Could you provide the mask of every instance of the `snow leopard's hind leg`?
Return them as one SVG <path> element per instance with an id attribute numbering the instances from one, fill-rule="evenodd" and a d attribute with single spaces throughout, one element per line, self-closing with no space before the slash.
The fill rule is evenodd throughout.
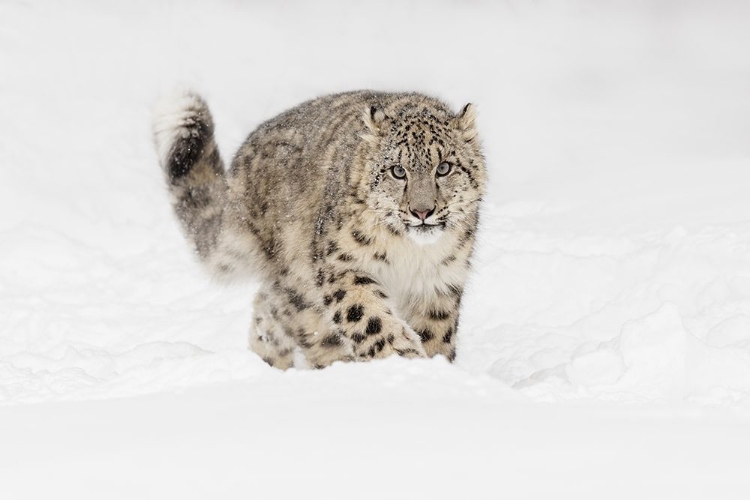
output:
<path id="1" fill-rule="evenodd" d="M 249 343 L 251 349 L 270 365 L 284 370 L 294 366 L 294 355 L 297 344 L 288 325 L 285 325 L 281 318 L 282 312 L 279 308 L 280 304 L 275 301 L 275 295 L 269 289 L 262 289 L 255 297 L 253 308 L 253 318 L 250 333 Z"/>

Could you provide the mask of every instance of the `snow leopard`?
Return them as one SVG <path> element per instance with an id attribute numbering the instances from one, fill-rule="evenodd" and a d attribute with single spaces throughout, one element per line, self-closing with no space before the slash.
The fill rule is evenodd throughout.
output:
<path id="1" fill-rule="evenodd" d="M 163 99 L 155 108 L 153 131 L 159 162 L 165 175 L 174 213 L 201 263 L 221 282 L 251 277 L 261 284 L 254 299 L 249 347 L 273 368 L 323 368 L 337 361 L 363 361 L 397 355 L 408 358 L 443 356 L 454 362 L 461 301 L 474 253 L 480 206 L 488 178 L 478 132 L 475 106 L 469 103 L 455 113 L 441 100 L 418 93 L 356 91 L 320 97 L 298 105 L 259 125 L 244 141 L 226 170 L 218 149 L 213 118 L 203 97 L 186 89 Z"/>

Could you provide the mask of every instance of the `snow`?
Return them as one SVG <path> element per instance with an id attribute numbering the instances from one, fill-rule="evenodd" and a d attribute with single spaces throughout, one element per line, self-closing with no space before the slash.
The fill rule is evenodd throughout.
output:
<path id="1" fill-rule="evenodd" d="M 71 0 L 63 2 L 19 1 L 0 4 L 0 378 L 0 498 L 497 498 L 750 498 L 750 231 L 750 29 L 750 7 L 739 2 L 537 2 L 327 3 L 321 4 L 137 1 L 117 5 Z M 165 92 L 184 84 L 198 88 L 210 104 L 225 160 L 258 122 L 315 95 L 352 89 L 417 90 L 437 95 L 456 107 L 475 102 L 491 175 L 474 272 L 463 303 L 457 361 L 391 359 L 365 364 L 338 364 L 324 370 L 273 371 L 245 347 L 255 285 L 222 287 L 202 275 L 173 220 L 150 134 L 152 107 Z"/>

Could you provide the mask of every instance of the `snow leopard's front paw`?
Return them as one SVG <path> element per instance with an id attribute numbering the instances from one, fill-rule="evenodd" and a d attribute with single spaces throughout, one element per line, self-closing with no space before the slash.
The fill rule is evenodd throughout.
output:
<path id="1" fill-rule="evenodd" d="M 395 354 L 409 358 L 426 357 L 426 354 L 416 333 L 402 321 L 391 315 L 386 315 L 382 317 L 370 317 L 362 333 L 356 332 L 352 336 L 358 359 L 373 359 L 384 358 Z"/>
<path id="2" fill-rule="evenodd" d="M 323 305 L 329 308 L 330 320 L 336 330 L 350 341 L 354 350 L 355 359 L 362 360 L 382 358 L 395 354 L 407 357 L 427 357 L 419 337 L 406 322 L 395 316 L 380 285 L 375 279 L 363 272 L 350 270 L 336 274 L 323 298 Z"/>

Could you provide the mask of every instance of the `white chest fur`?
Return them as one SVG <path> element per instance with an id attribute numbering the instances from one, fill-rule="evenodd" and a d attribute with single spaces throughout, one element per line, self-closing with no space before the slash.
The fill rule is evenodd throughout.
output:
<path id="1" fill-rule="evenodd" d="M 437 294 L 450 294 L 450 286 L 463 286 L 466 279 L 467 269 L 465 262 L 465 253 L 456 247 L 458 239 L 453 233 L 445 233 L 430 243 L 418 243 L 410 238 L 391 238 L 386 250 L 387 254 L 387 261 L 371 260 L 366 265 L 367 269 L 384 287 L 386 292 L 393 300 L 401 313 L 431 303 Z"/>

